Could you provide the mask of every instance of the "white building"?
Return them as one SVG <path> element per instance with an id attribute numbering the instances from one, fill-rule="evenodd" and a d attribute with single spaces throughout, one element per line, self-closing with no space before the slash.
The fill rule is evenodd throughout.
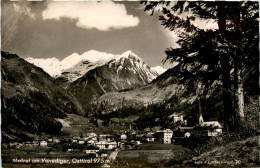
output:
<path id="1" fill-rule="evenodd" d="M 78 144 L 85 144 L 85 139 L 83 138 L 79 138 L 78 140 Z"/>
<path id="2" fill-rule="evenodd" d="M 191 133 L 187 132 L 185 133 L 184 134 L 184 138 L 190 138 L 191 137 Z"/>
<path id="3" fill-rule="evenodd" d="M 105 141 L 110 142 L 114 141 L 114 136 L 110 134 L 102 134 L 98 136 L 100 142 L 101 141 Z"/>
<path id="4" fill-rule="evenodd" d="M 87 136 L 90 137 L 97 137 L 97 134 L 93 132 L 92 133 L 88 133 Z"/>
<path id="5" fill-rule="evenodd" d="M 173 119 L 173 123 L 175 123 L 179 121 L 184 122 L 183 117 L 183 115 L 174 113 L 168 117 Z"/>
<path id="6" fill-rule="evenodd" d="M 127 139 L 127 135 L 126 134 L 122 134 L 120 137 L 121 140 L 126 140 Z"/>
<path id="7" fill-rule="evenodd" d="M 41 141 L 40 141 L 39 145 L 42 146 L 47 146 L 47 142 L 43 140 Z"/>
<path id="8" fill-rule="evenodd" d="M 99 146 L 99 149 L 109 150 L 114 149 L 118 148 L 117 147 L 117 143 L 115 142 L 99 141 L 101 142 L 98 142 L 95 144 L 98 148 Z"/>
<path id="9" fill-rule="evenodd" d="M 159 142 L 166 144 L 171 144 L 171 142 L 173 135 L 173 131 L 169 129 L 164 129 L 166 130 L 161 130 L 156 132 L 156 136 L 158 137 Z"/>

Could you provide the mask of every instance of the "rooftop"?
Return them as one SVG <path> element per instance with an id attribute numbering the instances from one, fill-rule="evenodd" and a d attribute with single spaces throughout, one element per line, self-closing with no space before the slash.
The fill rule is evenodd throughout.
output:
<path id="1" fill-rule="evenodd" d="M 172 133 L 174 132 L 170 129 L 167 129 L 163 130 L 155 131 L 158 132 L 168 133 Z"/>
<path id="2" fill-rule="evenodd" d="M 201 123 L 196 127 L 204 127 L 219 128 L 223 128 L 218 121 L 206 121 Z"/>

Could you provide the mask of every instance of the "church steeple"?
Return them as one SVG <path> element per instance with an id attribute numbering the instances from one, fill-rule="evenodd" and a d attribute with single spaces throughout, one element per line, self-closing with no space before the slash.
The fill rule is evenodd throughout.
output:
<path id="1" fill-rule="evenodd" d="M 199 102 L 199 124 L 200 124 L 204 122 L 202 114 L 201 103 L 200 99 Z"/>

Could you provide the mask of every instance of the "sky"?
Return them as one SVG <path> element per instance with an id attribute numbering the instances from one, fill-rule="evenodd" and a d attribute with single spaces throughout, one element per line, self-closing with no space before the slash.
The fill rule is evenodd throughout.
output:
<path id="1" fill-rule="evenodd" d="M 50 58 L 55 57 L 60 60 L 74 53 L 82 54 L 90 50 L 95 50 L 115 54 L 121 54 L 128 50 L 131 50 L 140 57 L 150 66 L 163 66 L 162 61 L 166 56 L 164 52 L 168 47 L 176 47 L 177 36 L 173 32 L 163 28 L 156 12 L 152 17 L 150 12 L 145 12 L 143 5 L 136 1 L 114 2 L 110 1 L 106 2 L 71 2 L 25 2 L 14 2 L 2 1 L 2 50 L 18 54 L 22 58 L 32 57 L 33 58 Z M 163 67 L 168 68 L 168 64 Z"/>
<path id="2" fill-rule="evenodd" d="M 74 53 L 81 54 L 90 50 L 95 50 L 115 54 L 121 54 L 127 50 L 131 50 L 145 61 L 144 62 L 151 66 L 163 65 L 162 61 L 166 56 L 164 53 L 165 49 L 176 45 L 175 42 L 174 33 L 164 28 L 160 24 L 157 14 L 150 16 L 150 13 L 144 11 L 144 6 L 137 2 L 130 2 L 40 2 L 2 2 L 2 50 L 15 53 L 24 58 L 30 57 L 35 58 L 50 58 L 55 57 L 60 60 Z"/>

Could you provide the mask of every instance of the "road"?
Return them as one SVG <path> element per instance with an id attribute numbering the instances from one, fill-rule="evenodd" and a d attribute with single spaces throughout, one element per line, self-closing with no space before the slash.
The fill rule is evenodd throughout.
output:
<path id="1" fill-rule="evenodd" d="M 109 165 L 108 163 L 103 164 L 101 167 L 102 168 L 106 168 L 110 167 L 110 166 L 116 158 L 119 151 L 120 150 L 115 150 L 117 151 L 114 151 L 108 156 L 106 160 L 109 160 L 110 161 Z"/>

